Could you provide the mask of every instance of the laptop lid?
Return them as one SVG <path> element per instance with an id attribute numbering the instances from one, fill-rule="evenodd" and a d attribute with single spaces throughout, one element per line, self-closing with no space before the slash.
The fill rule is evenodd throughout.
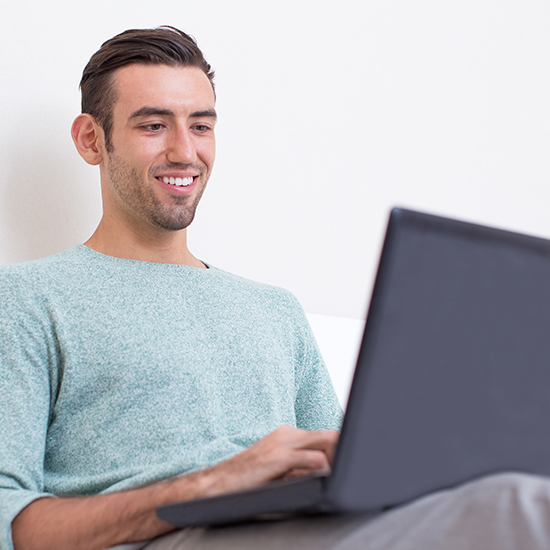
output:
<path id="1" fill-rule="evenodd" d="M 550 475 L 550 439 L 547 426 L 550 415 L 550 241 L 403 209 L 394 209 L 391 214 L 337 455 L 327 494 L 333 508 L 345 510 L 377 509 L 400 504 L 424 494 L 498 471 L 511 470 Z"/>

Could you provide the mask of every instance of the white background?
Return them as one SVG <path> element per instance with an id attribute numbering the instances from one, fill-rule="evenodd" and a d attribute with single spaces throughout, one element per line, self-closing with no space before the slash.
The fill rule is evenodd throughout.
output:
<path id="1" fill-rule="evenodd" d="M 219 123 L 217 165 L 190 235 L 191 249 L 201 258 L 221 268 L 293 290 L 309 313 L 363 319 L 388 212 L 394 204 L 550 237 L 550 3 L 546 0 L 469 0 L 289 1 L 203 0 L 199 1 L 77 0 L 3 2 L 0 11 L 0 62 L 2 114 L 0 120 L 0 263 L 22 261 L 60 251 L 88 238 L 100 218 L 98 172 L 77 157 L 68 130 L 79 109 L 78 82 L 85 63 L 103 41 L 128 28 L 172 24 L 194 35 L 217 73 Z"/>

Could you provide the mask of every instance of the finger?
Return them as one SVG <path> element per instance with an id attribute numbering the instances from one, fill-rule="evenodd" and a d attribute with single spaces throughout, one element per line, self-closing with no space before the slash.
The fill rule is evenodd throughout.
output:
<path id="1" fill-rule="evenodd" d="M 322 475 L 330 475 L 331 471 L 330 466 L 325 469 L 317 470 L 313 470 L 305 468 L 295 468 L 289 471 L 282 476 L 281 475 L 281 479 L 290 479 L 303 477 L 313 475 L 311 474 Z"/>
<path id="2" fill-rule="evenodd" d="M 328 458 L 324 451 L 320 450 L 302 449 L 295 449 L 289 456 L 288 467 L 287 471 L 290 471 L 294 469 L 300 469 L 307 470 L 310 472 L 329 472 L 331 468 Z"/>
<path id="3" fill-rule="evenodd" d="M 338 442 L 339 436 L 338 432 L 326 430 L 328 431 L 318 431 L 304 432 L 298 448 L 309 449 L 315 449 L 324 452 L 327 457 L 330 464 L 334 463 L 333 462 L 336 446 Z"/>

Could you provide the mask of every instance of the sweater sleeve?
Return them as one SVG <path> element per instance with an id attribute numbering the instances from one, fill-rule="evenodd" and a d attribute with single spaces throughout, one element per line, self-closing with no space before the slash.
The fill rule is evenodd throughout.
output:
<path id="1" fill-rule="evenodd" d="M 55 345 L 39 311 L 31 311 L 27 293 L 22 290 L 24 286 L 16 273 L 3 269 L 0 275 L 0 381 L 0 549 L 12 550 L 11 522 L 22 509 L 34 500 L 48 495 L 43 492 L 43 469 L 46 435 L 49 418 L 51 385 L 48 363 Z"/>
<path id="2" fill-rule="evenodd" d="M 293 303 L 294 342 L 296 373 L 296 391 L 295 410 L 297 426 L 303 429 L 310 430 L 326 429 L 339 430 L 343 419 L 343 412 L 340 405 L 329 374 L 304 311 L 298 301 L 291 294 Z"/>

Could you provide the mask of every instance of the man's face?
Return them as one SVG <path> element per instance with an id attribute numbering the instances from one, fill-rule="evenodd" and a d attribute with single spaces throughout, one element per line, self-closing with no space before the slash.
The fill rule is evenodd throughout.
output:
<path id="1" fill-rule="evenodd" d="M 103 193 L 106 211 L 135 227 L 146 227 L 170 231 L 183 229 L 191 223 L 213 166 L 215 154 L 214 126 L 216 121 L 214 92 L 208 78 L 200 68 L 134 64 L 118 69 L 114 75 L 117 99 L 113 107 L 112 148 L 102 166 Z"/>

